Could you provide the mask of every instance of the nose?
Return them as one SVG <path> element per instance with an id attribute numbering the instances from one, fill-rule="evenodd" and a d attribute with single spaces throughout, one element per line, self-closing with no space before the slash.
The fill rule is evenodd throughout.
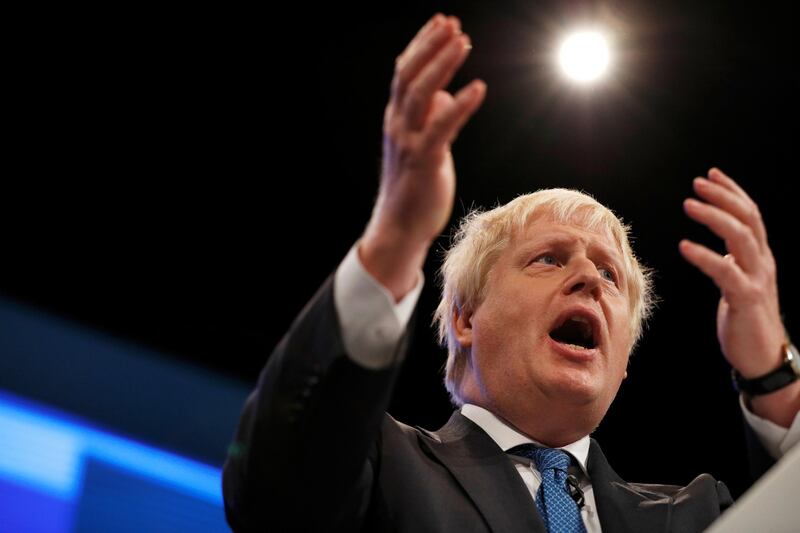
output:
<path id="1" fill-rule="evenodd" d="M 584 293 L 596 299 L 600 297 L 602 289 L 602 279 L 595 264 L 587 258 L 575 259 L 574 264 L 564 284 L 563 291 L 565 295 L 569 295 L 577 293 Z"/>

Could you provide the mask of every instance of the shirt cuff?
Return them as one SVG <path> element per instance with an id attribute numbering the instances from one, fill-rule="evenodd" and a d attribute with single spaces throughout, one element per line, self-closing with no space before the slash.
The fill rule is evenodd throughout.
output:
<path id="1" fill-rule="evenodd" d="M 424 284 L 424 276 L 420 270 L 417 284 L 400 302 L 395 303 L 392 294 L 370 275 L 363 266 L 358 256 L 356 243 L 339 266 L 334 276 L 334 302 L 341 326 L 344 346 L 349 358 L 362 366 L 375 370 L 385 368 L 396 362 L 396 348 L 410 320 Z"/>
<path id="2" fill-rule="evenodd" d="M 800 441 L 800 413 L 797 414 L 789 428 L 784 428 L 766 419 L 760 417 L 754 414 L 746 407 L 743 396 L 740 394 L 740 405 L 745 419 L 755 433 L 766 450 L 774 459 L 778 460 Z"/>

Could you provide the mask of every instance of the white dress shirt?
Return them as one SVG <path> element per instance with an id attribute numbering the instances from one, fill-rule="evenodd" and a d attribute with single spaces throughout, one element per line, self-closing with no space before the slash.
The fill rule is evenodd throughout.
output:
<path id="1" fill-rule="evenodd" d="M 588 474 L 587 463 L 590 441 L 588 434 L 578 441 L 560 448 L 574 457 L 579 464 L 579 468 L 570 467 L 570 473 L 577 477 L 584 495 L 584 505 L 581 509 L 581 515 L 588 533 L 601 533 L 601 528 L 592 487 Z M 461 414 L 472 421 L 488 434 L 503 451 L 507 451 L 517 445 L 531 443 L 543 446 L 521 433 L 489 411 L 481 407 L 470 404 L 464 404 L 461 408 Z M 541 476 L 532 460 L 522 457 L 509 455 L 530 493 L 534 501 L 541 482 Z"/>
<path id="2" fill-rule="evenodd" d="M 362 366 L 373 369 L 384 368 L 399 361 L 392 361 L 397 344 L 404 332 L 421 292 L 424 279 L 420 271 L 418 285 L 399 302 L 395 303 L 391 293 L 378 282 L 365 270 L 358 257 L 356 243 L 337 269 L 334 280 L 334 303 L 342 329 L 343 342 L 349 357 Z M 745 418 L 769 453 L 777 460 L 800 441 L 800 414 L 797 415 L 788 430 L 750 412 L 740 398 L 740 405 Z M 461 410 L 462 414 L 481 427 L 504 451 L 516 445 L 533 441 L 505 423 L 489 411 L 474 405 L 467 404 Z M 581 511 L 588 533 L 601 531 L 590 481 L 586 472 L 586 463 L 589 446 L 589 436 L 563 448 L 574 456 L 581 466 L 583 475 L 579 476 L 584 492 L 586 506 Z M 509 456 L 513 461 L 530 492 L 534 498 L 540 482 L 540 476 L 530 460 Z"/>

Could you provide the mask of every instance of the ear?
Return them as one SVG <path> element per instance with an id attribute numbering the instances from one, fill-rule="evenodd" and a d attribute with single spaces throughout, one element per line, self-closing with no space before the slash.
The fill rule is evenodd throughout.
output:
<path id="1" fill-rule="evenodd" d="M 454 334 L 460 345 L 465 348 L 470 348 L 472 345 L 472 335 L 471 314 L 462 309 L 455 308 L 453 312 L 453 316 Z"/>

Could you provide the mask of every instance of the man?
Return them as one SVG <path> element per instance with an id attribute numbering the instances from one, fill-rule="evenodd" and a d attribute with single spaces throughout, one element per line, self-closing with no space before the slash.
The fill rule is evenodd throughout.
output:
<path id="1" fill-rule="evenodd" d="M 234 531 L 332 530 L 349 531 L 701 531 L 732 501 L 725 486 L 704 474 L 685 487 L 629 484 L 618 478 L 589 434 L 604 416 L 624 378 L 628 359 L 651 302 L 648 275 L 630 250 L 626 230 L 611 212 L 584 194 L 556 189 L 523 196 L 498 209 L 467 218 L 443 267 L 443 297 L 437 313 L 442 340 L 449 346 L 446 384 L 459 411 L 436 433 L 400 424 L 384 413 L 408 342 L 407 325 L 421 287 L 421 267 L 432 242 L 445 227 L 452 209 L 456 181 L 449 146 L 483 100 L 486 85 L 476 80 L 453 95 L 443 91 L 469 52 L 469 40 L 454 17 L 434 16 L 398 58 L 384 122 L 384 156 L 379 196 L 365 234 L 304 310 L 274 352 L 246 406 L 223 474 L 227 517 Z M 754 393 L 744 414 L 774 458 L 799 438 L 800 383 L 785 378 L 778 388 L 759 379 L 781 367 L 787 344 L 779 312 L 774 262 L 757 207 L 734 181 L 716 169 L 695 181 L 695 190 L 704 201 L 686 200 L 686 213 L 724 239 L 729 252 L 725 257 L 686 240 L 679 251 L 722 289 L 717 329 L 723 353 Z"/>

